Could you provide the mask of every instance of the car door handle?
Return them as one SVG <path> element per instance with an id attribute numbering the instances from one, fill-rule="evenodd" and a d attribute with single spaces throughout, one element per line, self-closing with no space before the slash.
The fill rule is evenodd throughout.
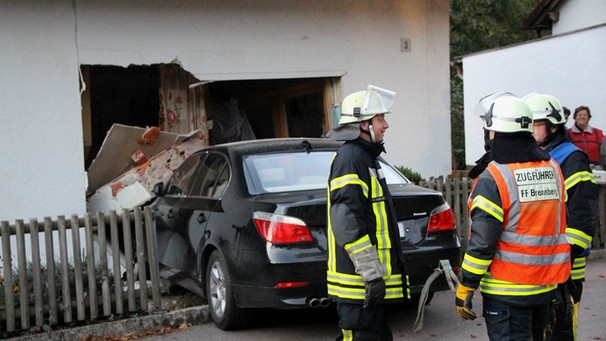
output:
<path id="1" fill-rule="evenodd" d="M 197 218 L 197 220 L 199 223 L 203 223 L 207 221 L 207 218 L 206 218 L 204 213 L 200 213 Z"/>
<path id="2" fill-rule="evenodd" d="M 175 216 L 173 211 L 171 208 L 167 213 L 167 217 L 169 218 L 173 218 Z"/>

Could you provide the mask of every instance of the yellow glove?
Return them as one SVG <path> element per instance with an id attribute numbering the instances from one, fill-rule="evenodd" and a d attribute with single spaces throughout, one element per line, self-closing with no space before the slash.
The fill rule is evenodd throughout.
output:
<path id="1" fill-rule="evenodd" d="M 474 320 L 477 316 L 472 310 L 472 300 L 474 293 L 475 289 L 459 284 L 457 288 L 455 301 L 456 305 L 456 309 L 459 316 L 466 320 Z"/>

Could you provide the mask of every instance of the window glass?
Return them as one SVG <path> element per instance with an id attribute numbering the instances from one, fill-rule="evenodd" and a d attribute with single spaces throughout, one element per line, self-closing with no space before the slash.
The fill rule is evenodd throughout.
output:
<path id="1" fill-rule="evenodd" d="M 250 173 L 250 178 L 253 183 L 251 187 L 263 192 L 281 192 L 301 190 L 326 188 L 327 184 L 327 179 L 331 161 L 335 152 L 297 152 L 295 153 L 285 153 L 252 155 L 245 158 L 246 167 Z"/>
<path id="2" fill-rule="evenodd" d="M 206 154 L 201 152 L 200 154 L 195 154 L 191 156 L 182 163 L 174 172 L 169 182 L 166 195 L 179 196 L 183 196 L 188 194 L 189 185 L 192 179 L 196 173 L 195 171 L 196 167 L 199 162 L 200 158 Z"/>
<path id="3" fill-rule="evenodd" d="M 250 182 L 249 186 L 251 193 L 262 192 L 283 192 L 313 189 L 322 189 L 327 187 L 328 176 L 331 163 L 335 153 L 333 152 L 297 152 L 295 153 L 285 153 L 253 155 L 246 157 L 244 161 L 246 170 L 248 168 Z M 386 180 L 390 184 L 405 184 L 409 181 L 393 168 L 385 163 L 381 162 L 382 167 Z"/>
<path id="4" fill-rule="evenodd" d="M 192 187 L 192 191 L 191 195 L 195 196 L 210 197 L 214 197 L 220 195 L 224 189 L 229 178 L 229 167 L 227 167 L 227 161 L 221 154 L 215 153 L 210 153 L 208 156 L 200 166 L 197 172 L 195 181 Z"/>
<path id="5" fill-rule="evenodd" d="M 381 161 L 381 167 L 383 171 L 385 177 L 388 184 L 405 184 L 409 182 L 402 174 L 392 167 L 384 162 Z"/>

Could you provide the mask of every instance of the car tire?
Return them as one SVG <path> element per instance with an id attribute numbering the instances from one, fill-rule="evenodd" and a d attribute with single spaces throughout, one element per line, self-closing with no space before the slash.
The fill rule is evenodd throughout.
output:
<path id="1" fill-rule="evenodd" d="M 250 315 L 249 310 L 240 308 L 236 304 L 231 283 L 231 278 L 227 268 L 225 260 L 222 254 L 218 251 L 214 251 L 209 258 L 206 270 L 206 276 L 205 278 L 207 298 L 210 314 L 215 324 L 222 330 L 233 330 L 247 327 L 250 321 Z"/>

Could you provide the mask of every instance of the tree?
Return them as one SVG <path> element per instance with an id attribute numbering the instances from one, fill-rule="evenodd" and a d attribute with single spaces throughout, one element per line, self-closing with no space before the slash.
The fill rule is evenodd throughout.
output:
<path id="1" fill-rule="evenodd" d="M 536 32 L 524 29 L 523 24 L 526 19 L 540 2 L 539 0 L 450 0 L 450 56 L 453 61 L 458 57 L 468 54 L 518 43 L 536 38 Z M 451 137 L 455 169 L 466 169 L 465 158 L 465 142 L 463 100 L 463 81 L 457 75 L 457 68 L 454 64 L 451 70 Z"/>

